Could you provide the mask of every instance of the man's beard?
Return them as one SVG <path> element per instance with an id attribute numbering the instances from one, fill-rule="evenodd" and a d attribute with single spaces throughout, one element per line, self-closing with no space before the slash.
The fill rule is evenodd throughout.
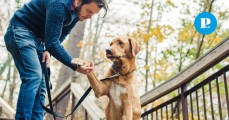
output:
<path id="1" fill-rule="evenodd" d="M 80 17 L 80 13 L 82 6 L 82 4 L 78 6 L 75 8 L 75 14 L 79 17 Z"/>

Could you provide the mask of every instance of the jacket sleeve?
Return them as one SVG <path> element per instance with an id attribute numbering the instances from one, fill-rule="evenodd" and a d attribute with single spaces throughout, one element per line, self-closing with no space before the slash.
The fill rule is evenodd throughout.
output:
<path id="1" fill-rule="evenodd" d="M 67 36 L 68 35 L 70 34 L 70 30 L 66 31 L 63 31 L 62 35 L 61 36 L 59 41 L 62 43 Z"/>
<path id="2" fill-rule="evenodd" d="M 60 38 L 62 33 L 63 23 L 66 16 L 67 16 L 66 11 L 64 4 L 56 2 L 50 2 L 49 6 L 46 9 L 46 15 L 45 34 L 45 38 L 44 36 L 45 42 L 45 46 L 47 50 L 48 51 L 49 51 L 51 55 L 64 64 L 74 70 L 75 70 L 74 64 L 73 66 L 71 63 L 72 58 L 69 54 L 63 47 L 60 42 Z"/>

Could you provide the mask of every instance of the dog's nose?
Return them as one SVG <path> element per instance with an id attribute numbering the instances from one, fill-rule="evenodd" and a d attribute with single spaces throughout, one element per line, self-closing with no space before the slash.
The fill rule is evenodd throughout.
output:
<path id="1" fill-rule="evenodd" d="M 106 49 L 106 54 L 112 54 L 112 53 L 111 49 Z"/>

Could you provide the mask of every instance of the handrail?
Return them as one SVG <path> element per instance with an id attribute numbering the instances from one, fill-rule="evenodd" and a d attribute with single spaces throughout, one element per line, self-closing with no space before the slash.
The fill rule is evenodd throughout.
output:
<path id="1" fill-rule="evenodd" d="M 9 104 L 0 97 L 0 105 L 3 109 L 4 113 L 6 113 L 6 115 L 10 118 L 14 118 L 14 116 L 16 112 Z"/>
<path id="2" fill-rule="evenodd" d="M 228 57 L 229 53 L 229 37 L 228 37 L 222 41 L 208 52 L 199 58 L 192 64 L 182 71 L 175 76 L 164 83 L 147 92 L 143 95 L 141 97 L 141 105 L 144 106 L 169 93 L 181 86 L 183 84 L 189 82 L 193 79 L 207 70 L 224 59 L 224 58 Z"/>

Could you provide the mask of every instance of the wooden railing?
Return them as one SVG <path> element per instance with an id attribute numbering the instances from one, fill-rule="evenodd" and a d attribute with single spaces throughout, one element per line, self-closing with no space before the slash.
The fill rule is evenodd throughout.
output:
<path id="1" fill-rule="evenodd" d="M 1 112 L 5 114 L 6 114 L 7 118 L 3 117 L 5 118 L 1 117 L 1 114 L 0 116 L 0 120 L 2 120 L 13 119 L 16 112 L 9 104 L 0 97 L 0 104 Z"/>
<path id="2" fill-rule="evenodd" d="M 228 57 L 229 53 L 229 37 L 220 42 L 220 43 L 194 62 L 194 63 L 190 65 L 185 69 L 174 77 L 170 79 L 164 83 L 158 86 L 141 96 L 141 104 L 144 112 L 142 116 L 144 116 L 143 119 L 149 119 L 153 120 L 154 119 L 158 120 L 163 119 L 175 119 L 174 112 L 178 113 L 179 114 L 175 117 L 178 119 L 188 120 L 189 114 L 190 113 L 194 112 L 191 109 L 189 105 L 193 103 L 186 97 L 190 97 L 191 93 L 188 94 L 186 89 L 187 89 L 188 84 L 194 80 L 199 76 L 221 61 Z M 174 91 L 178 91 L 178 95 L 177 96 L 162 103 L 156 106 L 153 105 L 154 102 L 160 99 L 169 95 L 169 93 L 173 92 Z M 212 84 L 210 82 L 216 78 L 227 75 L 225 71 L 228 71 L 228 65 L 229 63 L 225 63 L 227 67 L 223 68 L 224 71 L 221 70 L 221 74 L 217 76 L 215 74 L 214 78 L 204 80 L 209 82 L 208 84 Z M 226 103 L 227 107 L 226 109 L 228 118 L 226 119 L 229 119 L 229 105 L 227 89 L 227 83 L 223 83 L 226 85 L 221 89 L 226 89 L 225 93 L 226 99 Z M 196 88 L 196 85 L 189 89 L 195 89 L 195 90 L 191 92 L 196 92 L 196 94 L 203 95 L 206 93 L 202 91 L 200 94 L 198 91 L 203 90 L 206 84 L 200 83 L 198 83 L 203 85 L 200 88 Z M 171 112 L 169 115 L 168 110 L 169 112 L 168 106 L 169 106 Z M 224 81 L 227 81 L 227 78 L 224 78 Z M 198 114 L 197 117 L 200 118 L 200 115 Z M 177 103 L 181 103 L 181 105 L 179 104 L 174 104 Z M 196 97 L 197 101 L 198 101 L 197 95 Z M 206 111 L 203 111 L 203 113 L 206 113 Z M 221 114 L 220 116 L 219 114 L 220 118 L 222 118 Z M 193 112 L 188 112 L 188 110 L 191 111 Z M 198 107 L 197 110 L 199 110 L 200 109 Z M 209 104 L 213 104 L 212 102 Z M 147 105 L 149 106 L 151 107 L 147 107 Z M 177 109 L 175 109 L 175 105 Z M 214 114 L 214 110 L 212 113 Z M 180 115 L 182 116 L 180 119 Z M 210 100 L 211 101 L 212 97 Z M 200 111 L 197 112 L 199 113 Z"/>

